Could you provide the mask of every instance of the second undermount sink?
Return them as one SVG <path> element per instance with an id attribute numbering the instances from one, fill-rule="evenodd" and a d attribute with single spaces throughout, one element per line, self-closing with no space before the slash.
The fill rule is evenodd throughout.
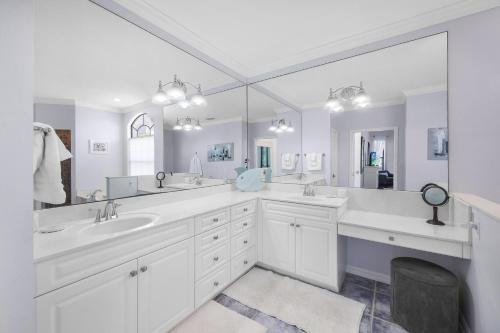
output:
<path id="1" fill-rule="evenodd" d="M 135 214 L 132 213 L 128 214 L 124 214 L 118 218 L 103 222 L 99 223 L 94 223 L 81 230 L 81 232 L 86 234 L 93 235 L 98 235 L 115 234 L 135 230 L 141 229 L 150 225 L 154 223 L 158 218 L 158 216 L 151 214 Z"/>

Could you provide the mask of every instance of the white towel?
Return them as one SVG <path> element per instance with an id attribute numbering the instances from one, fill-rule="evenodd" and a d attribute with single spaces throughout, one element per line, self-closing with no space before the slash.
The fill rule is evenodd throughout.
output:
<path id="1" fill-rule="evenodd" d="M 60 204 L 66 202 L 66 194 L 63 188 L 61 173 L 61 167 L 60 162 L 72 157 L 71 153 L 66 149 L 63 143 L 57 135 L 53 128 L 48 125 L 41 123 L 35 123 L 32 125 L 42 128 L 48 128 L 49 132 L 45 135 L 43 131 L 33 131 L 33 170 L 34 192 L 34 199 L 38 201 L 53 204 Z"/>
<path id="2" fill-rule="evenodd" d="M 322 154 L 320 153 L 307 153 L 306 156 L 306 164 L 307 170 L 312 171 L 317 171 L 322 170 Z"/>
<path id="3" fill-rule="evenodd" d="M 281 167 L 281 169 L 286 170 L 294 170 L 296 166 L 296 155 L 293 153 L 284 153 L 280 156 L 282 156 Z"/>
<path id="4" fill-rule="evenodd" d="M 189 169 L 189 173 L 193 174 L 197 174 L 201 176 L 203 175 L 203 173 L 201 161 L 198 157 L 196 153 L 191 160 L 190 163 Z"/>

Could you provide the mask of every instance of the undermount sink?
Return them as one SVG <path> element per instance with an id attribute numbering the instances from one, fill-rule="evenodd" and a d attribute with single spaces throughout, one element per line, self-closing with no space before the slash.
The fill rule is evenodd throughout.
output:
<path id="1" fill-rule="evenodd" d="M 81 232 L 86 234 L 93 235 L 100 235 L 113 234 L 125 232 L 140 229 L 150 225 L 154 223 L 158 218 L 158 216 L 151 214 L 124 214 L 116 219 L 109 220 L 99 223 L 95 223 L 81 230 Z"/>

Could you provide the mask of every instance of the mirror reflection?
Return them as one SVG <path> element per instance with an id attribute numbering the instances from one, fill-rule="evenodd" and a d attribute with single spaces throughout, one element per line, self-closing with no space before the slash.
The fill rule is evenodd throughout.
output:
<path id="1" fill-rule="evenodd" d="M 246 131 L 246 99 L 244 87 L 224 91 L 234 79 L 113 14 L 86 0 L 45 0 L 36 2 L 35 19 L 35 99 L 33 112 L 34 118 L 34 195 L 36 209 L 124 197 L 223 184 L 237 176 L 233 168 L 240 167 L 247 153 L 243 135 Z"/>
<path id="2" fill-rule="evenodd" d="M 259 83 L 264 88 L 302 110 L 302 154 L 303 173 L 321 175 L 325 184 L 343 187 L 347 186 L 377 189 L 419 191 L 424 184 L 433 182 L 447 189 L 448 176 L 447 83 L 447 34 L 443 33 L 287 75 Z"/>

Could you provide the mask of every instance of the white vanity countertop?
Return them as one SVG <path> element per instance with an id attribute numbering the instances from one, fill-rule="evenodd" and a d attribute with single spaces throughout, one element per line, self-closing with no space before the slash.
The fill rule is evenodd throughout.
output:
<path id="1" fill-rule="evenodd" d="M 413 217 L 385 214 L 354 210 L 347 210 L 338 223 L 348 225 L 399 233 L 448 241 L 459 242 L 465 243 L 469 242 L 469 231 L 467 227 L 460 225 L 454 225 L 436 226 L 426 223 L 426 219 Z"/>
<path id="2" fill-rule="evenodd" d="M 154 214 L 159 217 L 156 222 L 146 227 L 118 234 L 94 235 L 86 235 L 70 232 L 79 226 L 92 224 L 94 219 L 90 218 L 71 223 L 65 230 L 59 232 L 44 234 L 34 233 L 34 259 L 35 263 L 83 249 L 140 233 L 146 233 L 157 227 L 220 209 L 228 207 L 258 198 L 334 208 L 338 208 L 347 202 L 348 198 L 328 198 L 323 196 L 309 197 L 302 197 L 302 193 L 292 192 L 271 191 L 249 192 L 229 191 L 187 200 L 177 201 L 126 212 L 120 215 L 136 213 L 143 213 Z M 119 223 L 119 219 L 109 222 L 112 223 Z"/>

